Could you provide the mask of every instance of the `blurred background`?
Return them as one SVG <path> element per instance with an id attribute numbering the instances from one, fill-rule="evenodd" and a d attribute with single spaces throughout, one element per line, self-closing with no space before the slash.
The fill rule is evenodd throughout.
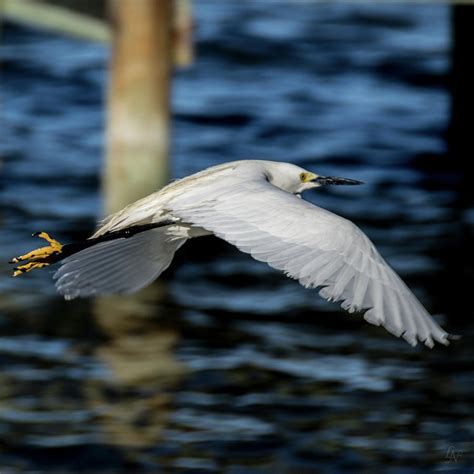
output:
<path id="1" fill-rule="evenodd" d="M 472 237 L 474 210 L 467 168 L 473 155 L 472 128 L 473 93 L 472 52 L 474 6 L 445 3 L 325 3 L 287 0 L 219 1 L 116 0 L 108 6 L 98 1 L 57 1 L 48 6 L 34 1 L 2 0 L 0 38 L 0 377 L 0 473 L 32 472 L 301 473 L 326 472 L 470 472 L 474 469 L 473 320 L 468 296 L 473 282 Z M 322 189 L 304 197 L 358 223 L 446 330 L 464 337 L 449 347 L 414 347 L 324 301 L 316 294 L 214 237 L 187 242 L 161 279 L 135 296 L 64 302 L 55 292 L 49 268 L 12 280 L 7 260 L 37 246 L 30 233 L 45 230 L 64 243 L 88 237 L 103 214 L 167 181 L 222 162 L 250 158 L 289 161 L 317 172 L 364 180 L 366 186 Z"/>

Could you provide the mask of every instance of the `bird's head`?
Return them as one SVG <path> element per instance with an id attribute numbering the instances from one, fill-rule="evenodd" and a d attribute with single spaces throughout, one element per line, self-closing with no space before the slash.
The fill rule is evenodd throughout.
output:
<path id="1" fill-rule="evenodd" d="M 266 172 L 267 178 L 272 184 L 287 192 L 294 194 L 300 194 L 307 190 L 327 185 L 354 185 L 363 184 L 363 182 L 356 180 L 347 178 L 322 176 L 304 169 L 298 166 L 292 164 L 271 162 L 271 164 Z"/>

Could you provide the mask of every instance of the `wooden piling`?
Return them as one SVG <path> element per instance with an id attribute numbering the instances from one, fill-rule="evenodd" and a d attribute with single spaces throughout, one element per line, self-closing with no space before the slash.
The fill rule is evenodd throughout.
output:
<path id="1" fill-rule="evenodd" d="M 194 58 L 194 54 L 192 36 L 194 27 L 191 9 L 191 0 L 174 0 L 174 7 L 173 32 L 173 54 L 174 64 L 179 67 L 186 67 L 190 65 Z"/>
<path id="2" fill-rule="evenodd" d="M 108 100 L 107 148 L 104 178 L 105 196 L 105 212 L 111 213 L 140 198 L 158 189 L 168 181 L 169 177 L 168 153 L 169 149 L 169 113 L 171 64 L 173 55 L 171 42 L 172 20 L 172 0 L 112 0 L 110 3 L 113 33 Z"/>
<path id="3" fill-rule="evenodd" d="M 49 3 L 45 1 L 29 0 L 0 0 L 0 16 L 4 17 L 10 21 L 33 26 L 33 27 L 48 30 L 56 33 L 87 40 L 101 42 L 108 42 L 110 39 L 110 33 L 108 25 L 102 18 L 88 14 L 83 11 L 77 11 L 67 7 L 75 6 L 73 2 Z M 100 11 L 101 1 L 96 0 L 96 9 Z"/>
<path id="4" fill-rule="evenodd" d="M 95 41 L 112 42 L 112 50 L 108 94 L 107 131 L 107 147 L 105 167 L 103 178 L 105 214 L 111 213 L 163 186 L 169 179 L 168 149 L 169 145 L 169 117 L 170 73 L 172 64 L 183 67 L 189 65 L 193 59 L 192 36 L 193 25 L 190 0 L 109 0 L 111 23 L 104 15 L 103 0 L 94 3 L 94 15 L 90 7 L 84 4 L 82 9 L 72 0 L 39 1 L 35 0 L 0 0 L 0 17 L 4 16 L 13 21 L 29 24 L 55 32 Z"/>

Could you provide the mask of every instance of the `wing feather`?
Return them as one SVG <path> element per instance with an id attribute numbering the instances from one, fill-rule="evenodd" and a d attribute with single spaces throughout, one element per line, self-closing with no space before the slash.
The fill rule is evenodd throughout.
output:
<path id="1" fill-rule="evenodd" d="M 74 254 L 64 259 L 54 276 L 58 292 L 64 295 L 66 299 L 104 294 L 119 293 L 132 293 L 145 286 L 155 279 L 169 266 L 177 249 L 185 242 L 186 238 L 176 239 L 169 236 L 163 227 L 145 231 L 128 238 L 123 238 L 102 242 Z"/>
<path id="2" fill-rule="evenodd" d="M 170 200 L 168 206 L 173 215 L 190 224 L 204 228 L 245 252 L 296 279 L 305 287 L 319 287 L 321 296 L 329 300 L 340 302 L 342 307 L 348 311 L 365 310 L 364 318 L 370 323 L 383 326 L 389 331 L 398 336 L 402 335 L 410 344 L 415 345 L 418 339 L 430 347 L 436 341 L 448 345 L 448 334 L 438 326 L 409 289 L 379 254 L 371 242 L 361 230 L 349 221 L 296 197 L 277 188 L 262 178 L 242 180 L 231 176 L 209 184 L 206 188 L 205 199 L 201 189 L 194 197 L 192 191 Z"/>

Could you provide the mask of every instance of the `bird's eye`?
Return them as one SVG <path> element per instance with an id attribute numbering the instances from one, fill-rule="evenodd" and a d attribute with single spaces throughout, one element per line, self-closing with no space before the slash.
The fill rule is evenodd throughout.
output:
<path id="1" fill-rule="evenodd" d="M 304 183 L 308 180 L 309 176 L 309 173 L 305 172 L 301 172 L 303 173 L 300 173 L 300 179 L 302 183 Z"/>

